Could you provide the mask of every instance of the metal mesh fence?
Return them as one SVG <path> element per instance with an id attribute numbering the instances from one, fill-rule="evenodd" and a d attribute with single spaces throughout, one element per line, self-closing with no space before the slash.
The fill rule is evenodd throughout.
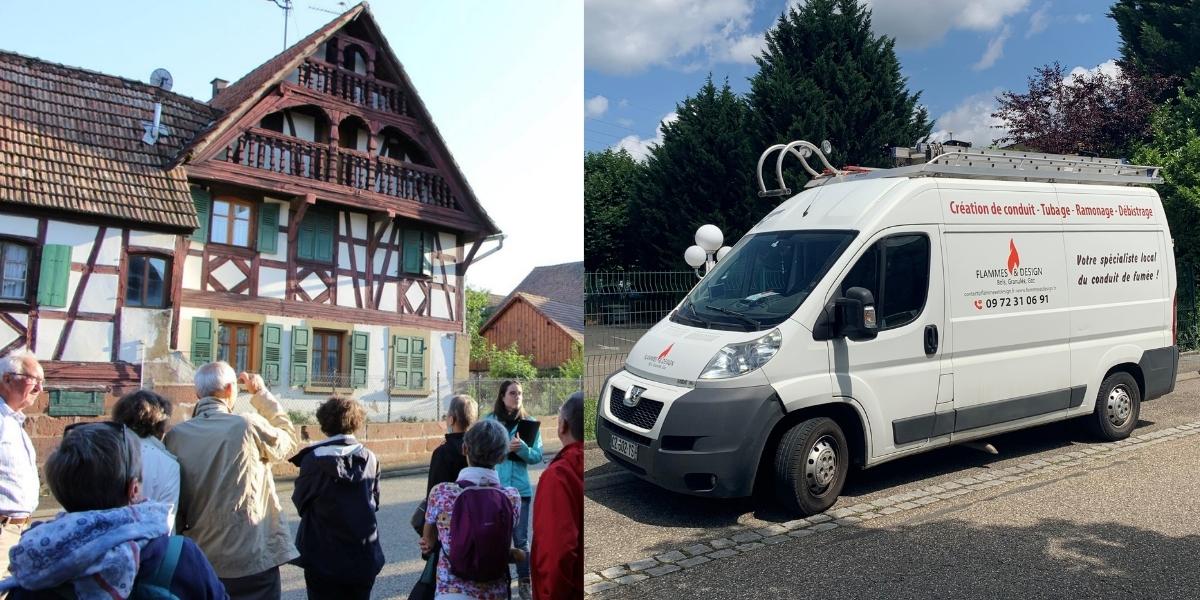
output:
<path id="1" fill-rule="evenodd" d="M 1200 307 L 1198 303 L 1196 266 L 1181 264 L 1177 265 L 1176 321 L 1177 343 L 1181 351 L 1192 351 L 1200 349 Z"/>

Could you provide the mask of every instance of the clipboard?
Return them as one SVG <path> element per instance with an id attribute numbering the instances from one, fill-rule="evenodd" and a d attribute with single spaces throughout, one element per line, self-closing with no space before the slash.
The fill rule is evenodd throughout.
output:
<path id="1" fill-rule="evenodd" d="M 516 430 L 517 436 L 529 447 L 533 446 L 537 438 L 541 423 L 539 421 L 531 419 L 523 419 L 517 423 Z M 508 453 L 509 460 L 525 462 L 520 456 L 513 452 Z"/>

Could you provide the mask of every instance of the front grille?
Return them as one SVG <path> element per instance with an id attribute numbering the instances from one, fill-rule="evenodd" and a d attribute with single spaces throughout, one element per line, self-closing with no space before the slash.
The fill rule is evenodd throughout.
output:
<path id="1" fill-rule="evenodd" d="M 663 407 L 663 403 L 643 397 L 634 408 L 624 405 L 625 391 L 613 386 L 611 391 L 609 405 L 611 414 L 622 421 L 639 427 L 648 430 L 653 428 Z"/>

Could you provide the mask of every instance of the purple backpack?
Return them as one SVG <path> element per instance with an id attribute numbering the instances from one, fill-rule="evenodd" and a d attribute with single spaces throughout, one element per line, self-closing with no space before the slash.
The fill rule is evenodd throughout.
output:
<path id="1" fill-rule="evenodd" d="M 450 528 L 451 549 L 448 555 L 450 573 L 461 579 L 473 581 L 494 581 L 509 576 L 509 553 L 513 531 L 512 503 L 499 486 L 479 486 L 466 480 L 456 482 L 463 489 L 453 504 Z"/>

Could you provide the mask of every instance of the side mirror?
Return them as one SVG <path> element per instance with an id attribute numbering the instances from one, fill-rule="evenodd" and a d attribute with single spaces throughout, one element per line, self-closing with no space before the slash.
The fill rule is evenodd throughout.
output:
<path id="1" fill-rule="evenodd" d="M 853 341 L 862 341 L 874 339 L 877 335 L 877 322 L 875 306 L 873 295 L 869 290 L 859 287 L 854 287 L 847 290 L 844 298 L 840 298 L 835 301 L 837 310 L 835 331 L 838 336 L 844 336 Z"/>

